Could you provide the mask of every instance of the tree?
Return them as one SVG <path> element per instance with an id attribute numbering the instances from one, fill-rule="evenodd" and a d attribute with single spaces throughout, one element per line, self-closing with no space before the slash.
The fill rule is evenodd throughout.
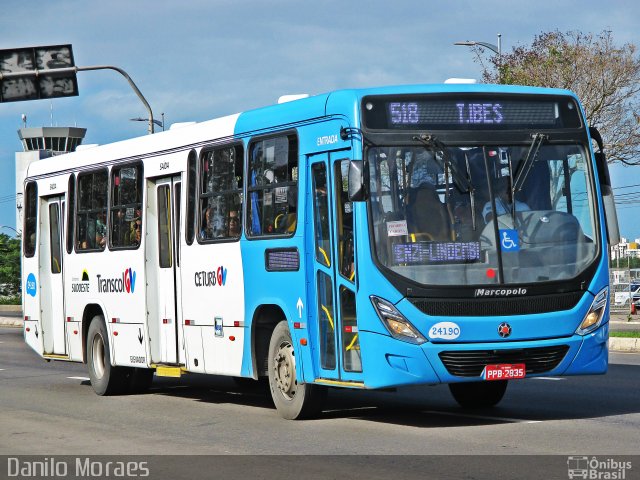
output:
<path id="1" fill-rule="evenodd" d="M 610 31 L 604 31 L 597 35 L 575 31 L 564 32 L 556 31 L 542 33 L 535 37 L 531 45 L 514 47 L 510 53 L 492 57 L 485 61 L 483 49 L 476 46 L 473 51 L 482 68 L 483 82 L 490 83 L 515 84 L 569 89 L 575 92 L 583 104 L 589 125 L 596 127 L 602 134 L 609 163 L 620 162 L 629 165 L 640 165 L 640 58 L 635 45 L 630 43 L 619 46 L 615 45 Z"/>
<path id="2" fill-rule="evenodd" d="M 21 285 L 21 273 L 20 269 L 21 251 L 20 239 L 11 238 L 5 234 L 0 234 L 0 295 L 5 296 L 12 296 L 19 293 Z"/>

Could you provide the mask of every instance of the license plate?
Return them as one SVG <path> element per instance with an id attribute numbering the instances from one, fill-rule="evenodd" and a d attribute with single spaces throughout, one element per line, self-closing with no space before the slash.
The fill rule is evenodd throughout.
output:
<path id="1" fill-rule="evenodd" d="M 526 371 L 525 364 L 497 364 L 495 365 L 487 365 L 484 370 L 482 375 L 483 379 L 489 381 L 497 380 L 518 379 L 526 377 Z"/>

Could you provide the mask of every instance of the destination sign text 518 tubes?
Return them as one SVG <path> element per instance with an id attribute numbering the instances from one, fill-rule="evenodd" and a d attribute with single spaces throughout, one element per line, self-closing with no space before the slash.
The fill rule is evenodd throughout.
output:
<path id="1" fill-rule="evenodd" d="M 569 99 L 558 101 L 547 100 L 527 101 L 488 97 L 484 98 L 462 96 L 458 98 L 444 99 L 439 98 L 425 99 L 377 99 L 363 103 L 367 127 L 374 129 L 492 129 L 517 128 L 574 128 L 580 126 L 578 111 L 573 101 Z"/>

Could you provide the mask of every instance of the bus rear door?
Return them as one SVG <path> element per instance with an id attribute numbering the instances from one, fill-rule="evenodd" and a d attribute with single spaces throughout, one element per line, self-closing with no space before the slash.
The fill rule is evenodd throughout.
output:
<path id="1" fill-rule="evenodd" d="M 182 347 L 181 312 L 179 300 L 181 294 L 179 282 L 179 242 L 181 190 L 181 177 L 177 175 L 148 181 L 146 219 L 146 246 L 147 316 L 150 338 L 152 363 L 173 365 L 184 364 L 184 357 Z"/>
<path id="2" fill-rule="evenodd" d="M 44 355 L 58 355 L 63 356 L 67 355 L 66 340 L 66 325 L 64 313 L 64 303 L 62 243 L 62 224 L 64 205 L 64 197 L 56 196 L 41 200 L 41 223 L 39 268 L 41 312 L 41 333 L 43 337 Z"/>

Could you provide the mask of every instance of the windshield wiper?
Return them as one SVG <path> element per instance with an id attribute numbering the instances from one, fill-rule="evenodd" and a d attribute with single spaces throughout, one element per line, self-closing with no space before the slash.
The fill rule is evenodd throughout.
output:
<path id="1" fill-rule="evenodd" d="M 526 156 L 519 167 L 514 180 L 512 188 L 512 199 L 515 194 L 521 190 L 537 156 L 542 143 L 549 138 L 548 135 L 540 133 L 535 133 L 531 135 L 532 141 Z"/>
<path id="2" fill-rule="evenodd" d="M 456 185 L 461 192 L 465 193 L 472 192 L 473 188 L 469 179 L 461 173 L 457 166 L 452 160 L 451 156 L 448 151 L 446 145 L 433 135 L 426 134 L 422 134 L 419 136 L 414 136 L 413 139 L 422 143 L 426 149 L 434 152 L 434 159 L 439 165 L 443 172 L 448 168 Z M 440 159 L 437 155 L 438 151 L 443 155 Z"/>

